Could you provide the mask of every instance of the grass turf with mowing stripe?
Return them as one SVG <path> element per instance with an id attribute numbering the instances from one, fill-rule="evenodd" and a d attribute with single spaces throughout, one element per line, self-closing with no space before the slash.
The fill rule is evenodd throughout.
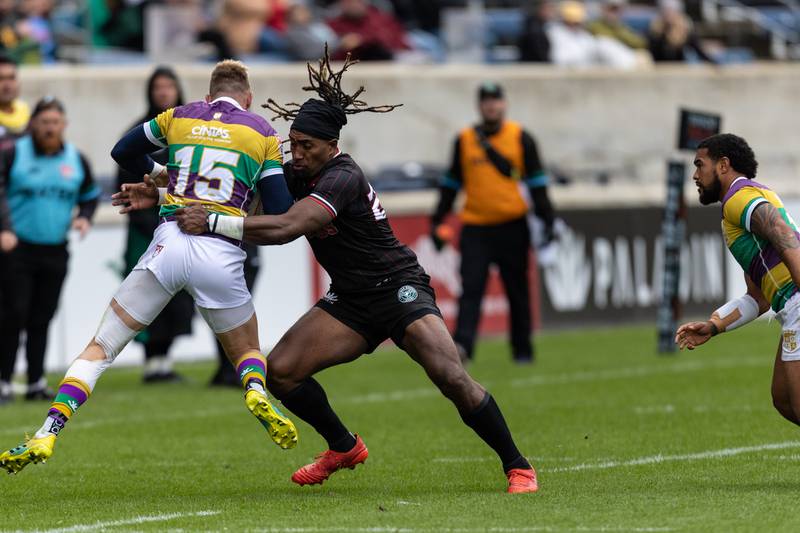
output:
<path id="1" fill-rule="evenodd" d="M 800 433 L 773 410 L 768 389 L 779 326 L 761 322 L 719 337 L 703 348 L 674 357 L 655 356 L 656 335 L 652 326 L 543 334 L 537 341 L 539 360 L 531 367 L 514 366 L 503 342 L 483 342 L 469 371 L 492 391 L 505 414 L 519 445 L 539 469 L 541 489 L 537 495 L 504 495 L 506 482 L 495 456 L 461 422 L 454 408 L 432 388 L 421 370 L 398 350 L 387 350 L 319 375 L 344 423 L 363 436 L 371 454 L 366 464 L 337 474 L 321 487 L 297 487 L 289 481 L 290 474 L 324 448 L 323 441 L 306 425 L 299 421 L 300 443 L 294 451 L 281 451 L 246 410 L 240 392 L 205 388 L 212 367 L 208 364 L 185 365 L 179 369 L 192 380 L 184 385 L 142 386 L 139 369 L 112 369 L 69 424 L 48 464 L 30 466 L 17 476 L 0 476 L 0 530 L 127 531 L 206 530 L 257 531 L 461 531 L 797 531 L 800 526 L 796 511 L 800 480 Z M 25 431 L 34 432 L 46 412 L 46 405 L 18 402 L 0 409 L 0 443 L 5 449 L 17 444 Z"/>

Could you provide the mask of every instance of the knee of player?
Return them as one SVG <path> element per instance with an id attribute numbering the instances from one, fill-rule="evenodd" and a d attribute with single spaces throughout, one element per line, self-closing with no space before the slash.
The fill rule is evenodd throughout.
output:
<path id="1" fill-rule="evenodd" d="M 451 391 L 454 392 L 465 389 L 471 381 L 463 366 L 457 363 L 449 363 L 440 366 L 430 373 L 432 379 L 437 386 L 446 394 Z"/>
<path id="2" fill-rule="evenodd" d="M 267 358 L 267 381 L 277 384 L 280 384 L 291 379 L 292 369 L 293 365 L 284 359 L 279 357 L 275 358 L 271 356 Z"/>
<path id="3" fill-rule="evenodd" d="M 137 334 L 144 327 L 140 324 L 135 323 L 131 324 L 132 319 L 126 314 L 121 317 L 113 301 L 104 314 L 95 336 L 86 349 L 92 353 L 97 351 L 91 348 L 95 345 L 100 348 L 108 361 L 113 361 L 125 347 Z M 126 316 L 130 320 L 125 320 Z"/>

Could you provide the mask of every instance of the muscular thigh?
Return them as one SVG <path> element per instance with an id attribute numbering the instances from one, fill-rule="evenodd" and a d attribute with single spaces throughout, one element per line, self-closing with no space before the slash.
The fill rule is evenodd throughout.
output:
<path id="1" fill-rule="evenodd" d="M 406 329 L 403 339 L 403 347 L 411 357 L 427 371 L 436 370 L 453 365 L 461 367 L 460 359 L 454 343 L 442 318 L 433 314 L 429 314 L 411 323 Z"/>
<path id="2" fill-rule="evenodd" d="M 268 357 L 268 374 L 279 379 L 290 379 L 300 381 L 326 368 L 354 360 L 367 351 L 367 341 L 359 334 L 320 308 L 314 307 L 299 319 L 283 336 Z"/>

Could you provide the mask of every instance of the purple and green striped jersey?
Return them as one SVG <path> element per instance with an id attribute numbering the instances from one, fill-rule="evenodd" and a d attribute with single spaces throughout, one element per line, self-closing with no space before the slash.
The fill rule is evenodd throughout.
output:
<path id="1" fill-rule="evenodd" d="M 222 97 L 210 103 L 196 102 L 167 110 L 143 125 L 146 136 L 154 144 L 169 149 L 167 168 L 169 179 L 166 200 L 160 211 L 161 217 L 169 217 L 178 209 L 192 203 L 202 204 L 210 211 L 225 215 L 246 216 L 257 182 L 264 177 L 283 174 L 282 165 L 281 142 L 276 132 L 264 118 L 243 109 L 232 98 Z"/>
<path id="2" fill-rule="evenodd" d="M 780 213 L 786 223 L 797 233 L 797 228 L 791 217 L 786 211 L 778 195 L 763 185 L 740 176 L 732 184 L 722 201 L 722 228 L 726 243 L 733 256 L 755 284 L 760 287 L 763 294 L 775 312 L 782 310 L 786 302 L 797 290 L 787 267 L 782 261 L 778 252 L 769 242 L 751 233 L 751 218 L 755 208 L 764 203 L 769 203 Z"/>

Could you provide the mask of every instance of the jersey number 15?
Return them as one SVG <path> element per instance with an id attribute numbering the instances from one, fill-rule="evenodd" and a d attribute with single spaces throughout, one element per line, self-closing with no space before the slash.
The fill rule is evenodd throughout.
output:
<path id="1" fill-rule="evenodd" d="M 192 190 L 188 191 L 190 197 L 195 197 L 201 200 L 219 203 L 224 203 L 230 200 L 234 190 L 235 174 L 238 165 L 240 154 L 231 151 L 199 146 L 189 146 L 176 150 L 174 154 L 174 162 L 180 167 L 174 189 L 174 195 L 186 197 L 190 174 L 196 174 L 197 178 L 194 182 Z"/>

